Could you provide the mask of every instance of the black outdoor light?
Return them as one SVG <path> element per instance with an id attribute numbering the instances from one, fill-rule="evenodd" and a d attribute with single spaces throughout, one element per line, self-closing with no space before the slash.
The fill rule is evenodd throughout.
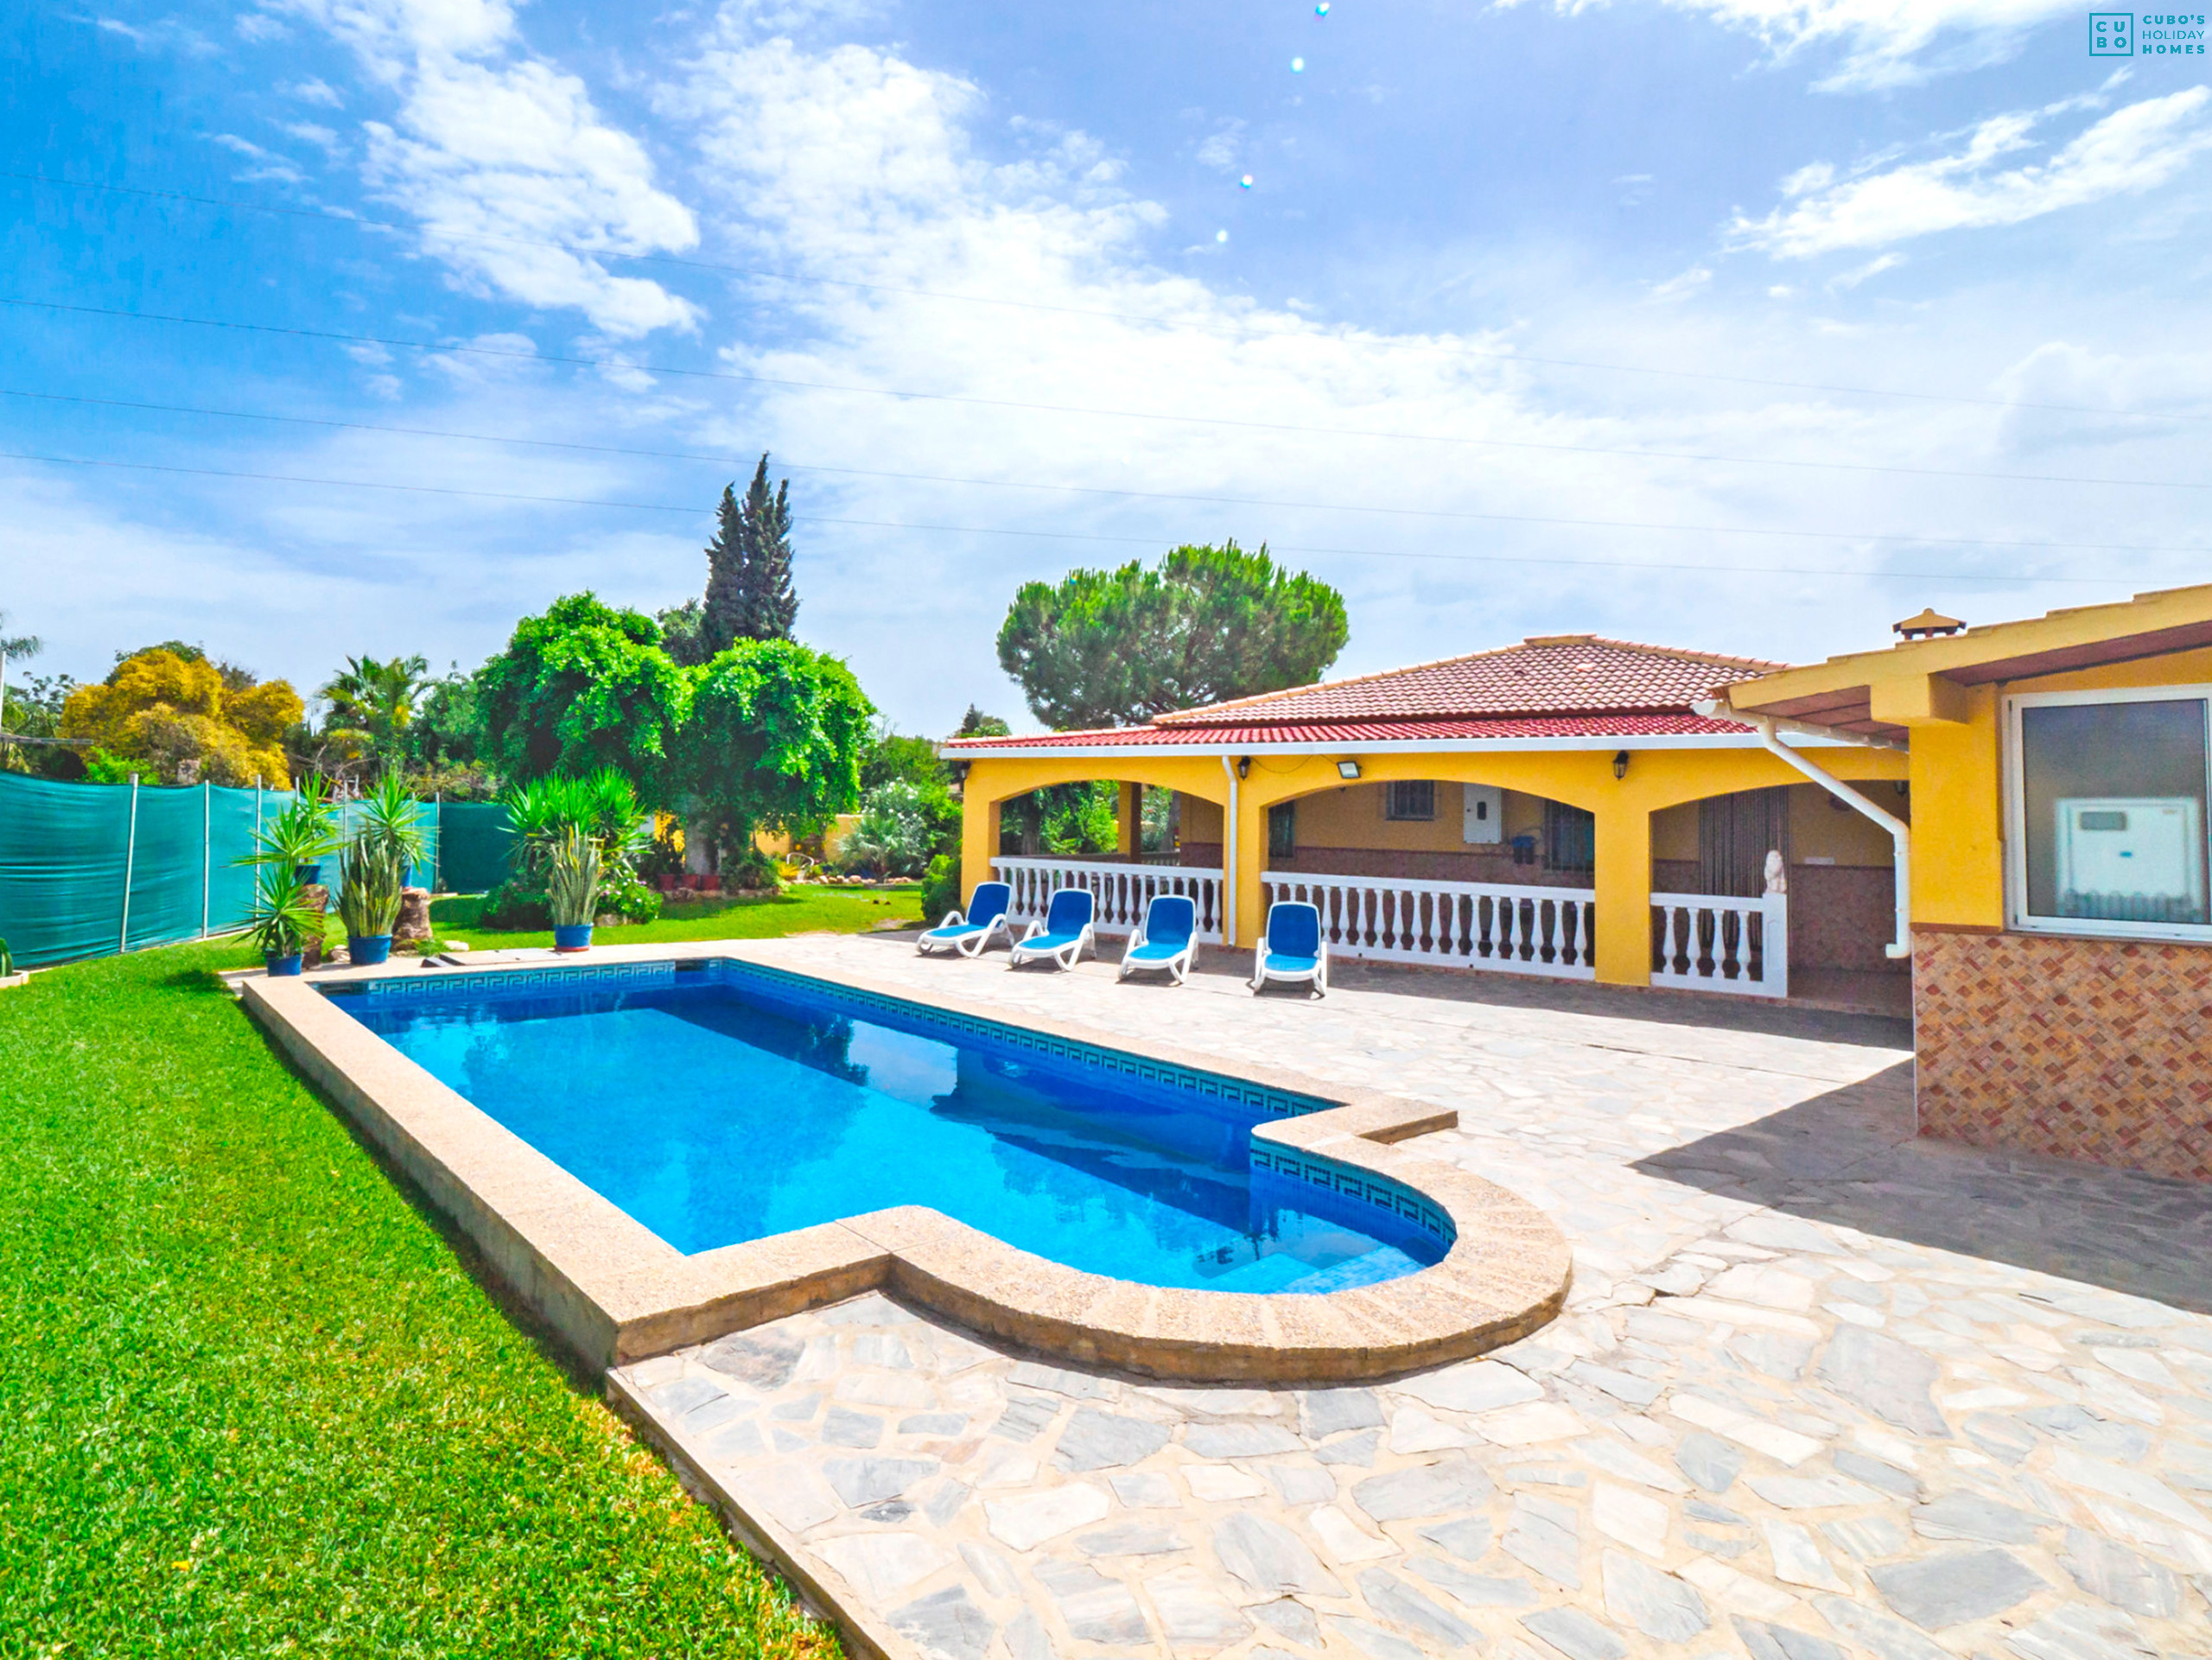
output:
<path id="1" fill-rule="evenodd" d="M 1361 766 L 1356 760 L 1341 760 L 1337 764 L 1337 769 L 1341 778 L 1349 780 L 1356 780 L 1361 777 Z"/>
<path id="2" fill-rule="evenodd" d="M 1624 749 L 1617 752 L 1611 765 L 1613 774 L 1617 779 L 1624 779 L 1630 766 L 1630 753 Z"/>
<path id="3" fill-rule="evenodd" d="M 1251 762 L 1250 756 L 1239 756 L 1236 764 L 1236 775 L 1241 779 L 1249 777 Z"/>

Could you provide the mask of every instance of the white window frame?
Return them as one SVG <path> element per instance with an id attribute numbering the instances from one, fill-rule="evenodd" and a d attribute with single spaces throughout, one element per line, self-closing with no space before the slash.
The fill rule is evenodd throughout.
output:
<path id="1" fill-rule="evenodd" d="M 2206 704 L 2208 777 L 2212 777 L 2212 684 L 2186 684 L 2152 687 L 2013 694 L 2003 699 L 2003 766 L 2000 779 L 2005 827 L 2005 906 L 2008 928 L 2016 932 L 2092 938 L 2133 938 L 2212 944 L 2212 924 L 2148 923 L 2031 916 L 2027 908 L 2026 836 L 2022 710 L 2031 708 L 2129 703 L 2202 700 Z"/>

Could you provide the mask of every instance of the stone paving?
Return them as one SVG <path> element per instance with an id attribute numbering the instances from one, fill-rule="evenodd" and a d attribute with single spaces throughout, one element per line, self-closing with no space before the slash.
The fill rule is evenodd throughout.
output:
<path id="1" fill-rule="evenodd" d="M 893 1646 L 965 1660 L 1144 1655 L 1393 1659 L 1474 1651 L 1529 1660 L 1690 1657 L 2068 1660 L 2212 1652 L 2212 1189 L 1912 1140 L 1909 1055 L 1901 1023 L 1664 996 L 1345 967 L 1326 1002 L 1249 995 L 1220 963 L 1181 990 L 1114 983 L 1099 964 L 1063 976 L 916 957 L 894 939 L 806 937 L 779 944 L 770 958 L 826 976 L 845 970 L 997 1003 L 1224 1056 L 1261 1053 L 1312 1073 L 1456 1105 L 1461 1127 L 1403 1144 L 1505 1185 L 1549 1211 L 1575 1243 L 1578 1282 L 1565 1317 L 1487 1358 L 1364 1389 L 1198 1389 L 1067 1370 L 1000 1350 L 874 1294 L 623 1370 L 664 1437 L 763 1523 L 817 1583 Z"/>

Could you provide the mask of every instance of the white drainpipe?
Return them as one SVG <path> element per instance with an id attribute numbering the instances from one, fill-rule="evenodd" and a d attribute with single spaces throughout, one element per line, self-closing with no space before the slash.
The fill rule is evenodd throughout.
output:
<path id="1" fill-rule="evenodd" d="M 1233 759 L 1226 754 L 1220 757 L 1228 779 L 1229 799 L 1224 828 L 1223 907 L 1223 934 L 1224 946 L 1235 943 L 1236 863 L 1236 832 L 1238 809 L 1239 779 Z"/>
<path id="2" fill-rule="evenodd" d="M 1895 940 L 1885 947 L 1886 956 L 1892 959 L 1908 959 L 1911 953 L 1910 919 L 1910 828 L 1906 823 L 1878 806 L 1802 754 L 1780 741 L 1772 717 L 1748 715 L 1722 707 L 1717 701 L 1692 706 L 1698 713 L 1750 722 L 1766 750 L 1889 831 L 1894 843 Z"/>

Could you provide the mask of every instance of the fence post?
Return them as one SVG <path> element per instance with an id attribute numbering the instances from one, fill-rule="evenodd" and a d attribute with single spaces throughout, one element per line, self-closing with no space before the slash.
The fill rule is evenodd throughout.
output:
<path id="1" fill-rule="evenodd" d="M 202 940 L 209 938 L 212 875 L 212 782 L 203 780 L 203 872 Z"/>
<path id="2" fill-rule="evenodd" d="M 433 832 L 430 882 L 432 892 L 443 891 L 442 881 L 442 789 L 434 790 Z"/>
<path id="3" fill-rule="evenodd" d="M 130 798 L 126 845 L 126 862 L 122 892 L 122 915 L 118 940 L 118 954 L 126 953 L 130 911 L 130 889 L 135 868 L 135 839 L 140 779 L 136 773 L 130 775 Z"/>

